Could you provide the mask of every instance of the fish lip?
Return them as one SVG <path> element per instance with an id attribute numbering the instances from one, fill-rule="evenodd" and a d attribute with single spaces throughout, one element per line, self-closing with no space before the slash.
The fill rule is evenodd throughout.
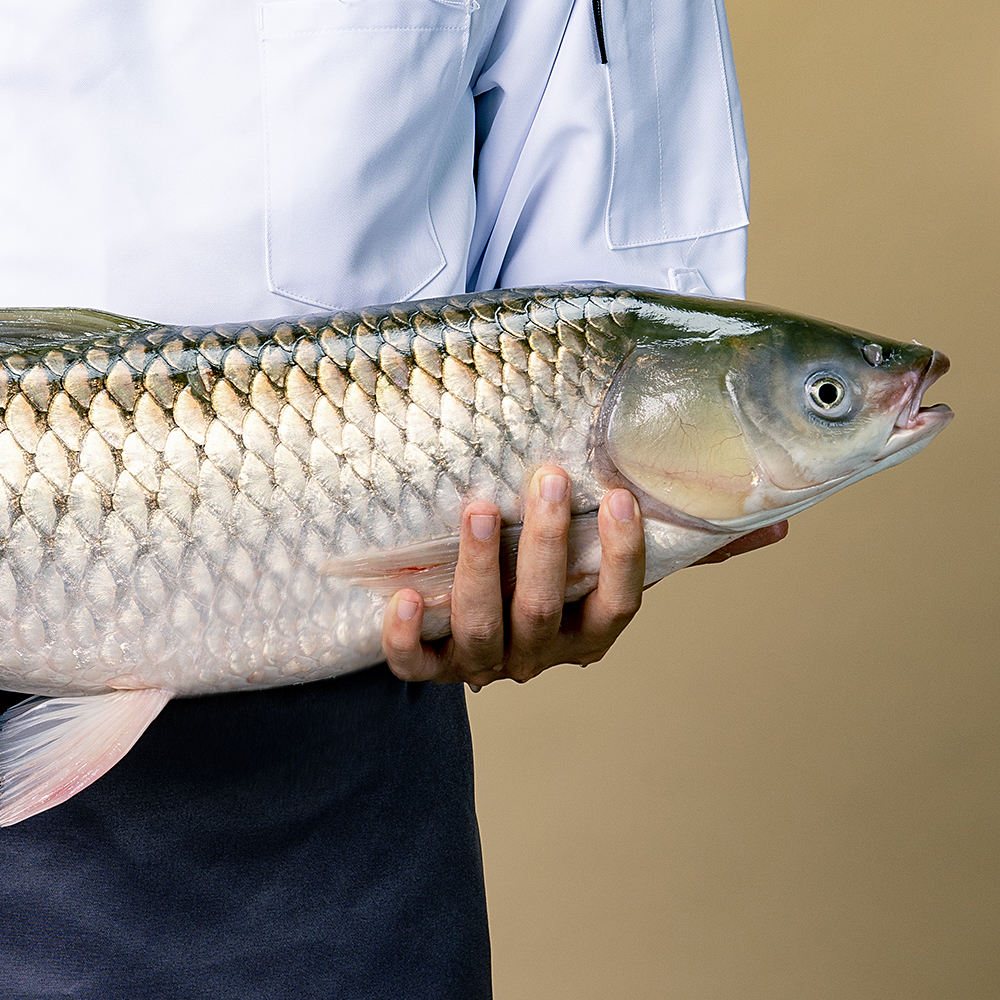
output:
<path id="1" fill-rule="evenodd" d="M 925 407 L 921 405 L 925 393 L 934 382 L 949 370 L 950 362 L 946 355 L 934 350 L 922 373 L 914 379 L 911 390 L 905 395 L 898 415 L 881 454 L 874 460 L 878 464 L 917 444 L 920 449 L 942 430 L 954 416 L 953 411 L 944 403 Z"/>
<path id="2" fill-rule="evenodd" d="M 894 425 L 894 430 L 916 431 L 951 419 L 952 411 L 944 404 L 927 407 L 921 405 L 924 395 L 929 387 L 950 369 L 950 360 L 945 354 L 934 350 L 926 366 L 903 403 Z"/>

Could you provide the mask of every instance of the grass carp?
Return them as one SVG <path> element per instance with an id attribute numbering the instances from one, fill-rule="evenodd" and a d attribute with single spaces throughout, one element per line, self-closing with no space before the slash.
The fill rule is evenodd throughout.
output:
<path id="1" fill-rule="evenodd" d="M 427 602 L 426 637 L 445 635 L 462 505 L 483 498 L 500 506 L 506 551 L 515 550 L 523 488 L 534 469 L 553 462 L 568 471 L 573 488 L 567 599 L 581 597 L 596 585 L 600 556 L 595 513 L 605 491 L 624 485 L 640 500 L 647 545 L 647 585 L 740 536 L 782 519 L 924 447 L 953 415 L 946 406 L 922 407 L 923 392 L 949 365 L 939 352 L 752 304 L 601 285 L 486 292 L 340 313 L 186 329 L 85 310 L 0 310 L 0 688 L 34 695 L 0 719 L 0 825 L 9 825 L 67 799 L 121 758 L 171 697 L 311 681 L 377 663 L 384 603 L 400 587 L 414 587 Z"/>

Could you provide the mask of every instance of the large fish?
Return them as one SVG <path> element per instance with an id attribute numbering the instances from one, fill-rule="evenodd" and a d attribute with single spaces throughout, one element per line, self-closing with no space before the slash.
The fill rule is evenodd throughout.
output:
<path id="1" fill-rule="evenodd" d="M 311 681 L 379 662 L 381 621 L 387 597 L 405 585 L 425 594 L 427 636 L 445 634 L 461 510 L 474 497 L 499 504 L 507 550 L 515 547 L 523 487 L 534 469 L 549 462 L 565 467 L 574 485 L 567 597 L 579 597 L 595 586 L 600 555 L 595 512 L 605 491 L 623 485 L 638 496 L 646 526 L 647 584 L 691 563 L 734 538 L 782 519 L 924 447 L 952 416 L 947 406 L 921 407 L 924 391 L 949 365 L 940 353 L 751 304 L 597 285 L 490 292 L 333 314 L 202 328 L 180 328 L 81 310 L 0 310 L 0 688 L 40 695 L 12 708 L 0 723 L 0 825 L 9 825 L 63 801 L 120 760 L 170 698 Z"/>

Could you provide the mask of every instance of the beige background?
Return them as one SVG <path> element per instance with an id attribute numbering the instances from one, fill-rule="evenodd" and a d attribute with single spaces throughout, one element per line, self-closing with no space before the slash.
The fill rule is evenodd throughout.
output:
<path id="1" fill-rule="evenodd" d="M 993 998 L 1000 996 L 1000 618 L 998 470 L 1000 189 L 1000 5 L 995 1 L 729 0 L 729 13 L 749 135 L 753 180 L 749 297 L 942 349 L 954 368 L 929 394 L 957 410 L 955 422 L 925 453 L 796 517 L 785 543 L 722 566 L 687 570 L 650 590 L 637 620 L 600 666 L 555 669 L 525 688 L 498 684 L 470 700 L 478 759 L 478 793 L 492 925 L 496 998 L 722 1000 Z"/>

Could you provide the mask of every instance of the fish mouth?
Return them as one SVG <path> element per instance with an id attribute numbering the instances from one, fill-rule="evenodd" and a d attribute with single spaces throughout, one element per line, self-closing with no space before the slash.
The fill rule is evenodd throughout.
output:
<path id="1" fill-rule="evenodd" d="M 924 370 L 915 380 L 910 390 L 905 397 L 888 440 L 885 455 L 890 455 L 919 441 L 928 440 L 942 429 L 954 416 L 953 411 L 943 403 L 930 406 L 922 406 L 923 398 L 928 388 L 949 370 L 950 362 L 947 356 L 934 350 Z"/>

